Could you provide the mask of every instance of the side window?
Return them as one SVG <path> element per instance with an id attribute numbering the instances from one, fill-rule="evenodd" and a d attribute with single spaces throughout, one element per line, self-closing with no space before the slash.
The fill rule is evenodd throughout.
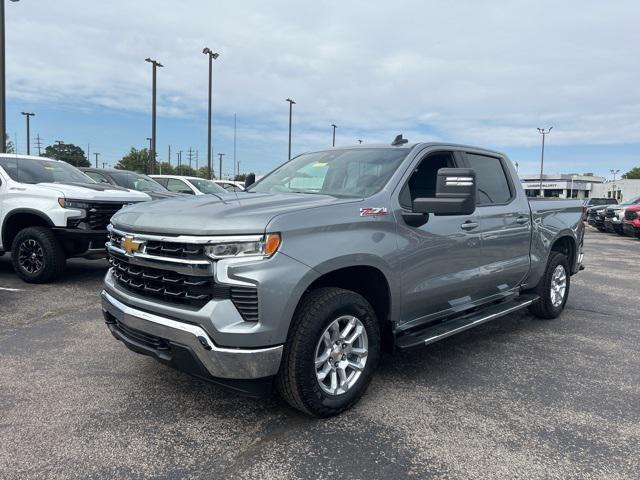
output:
<path id="1" fill-rule="evenodd" d="M 180 180 L 171 178 L 172 179 L 168 179 L 167 185 L 167 189 L 173 192 L 193 194 L 194 193 L 190 187 L 187 184 Z"/>
<path id="2" fill-rule="evenodd" d="M 477 205 L 484 205 L 507 203 L 511 199 L 512 194 L 506 174 L 501 161 L 499 158 L 467 153 L 466 157 L 470 168 L 475 169 L 477 188 Z"/>
<path id="3" fill-rule="evenodd" d="M 95 172 L 89 172 L 91 171 L 87 172 L 84 172 L 85 174 L 95 181 L 99 183 L 105 183 L 109 184 L 110 183 L 107 178 L 103 175 L 99 173 Z"/>
<path id="4" fill-rule="evenodd" d="M 167 186 L 167 178 L 155 178 L 153 179 L 164 187 L 166 188 Z"/>
<path id="5" fill-rule="evenodd" d="M 411 210 L 415 198 L 424 198 L 435 197 L 437 180 L 438 169 L 454 167 L 455 164 L 452 152 L 437 152 L 429 154 L 421 160 L 419 164 L 401 191 L 400 196 L 400 203 L 402 207 Z"/>

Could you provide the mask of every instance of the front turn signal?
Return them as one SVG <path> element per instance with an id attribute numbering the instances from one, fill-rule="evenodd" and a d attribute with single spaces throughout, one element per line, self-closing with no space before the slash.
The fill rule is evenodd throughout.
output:
<path id="1" fill-rule="evenodd" d="M 268 257 L 272 256 L 278 249 L 281 243 L 281 237 L 279 233 L 271 233 L 266 235 L 265 239 L 264 254 Z"/>

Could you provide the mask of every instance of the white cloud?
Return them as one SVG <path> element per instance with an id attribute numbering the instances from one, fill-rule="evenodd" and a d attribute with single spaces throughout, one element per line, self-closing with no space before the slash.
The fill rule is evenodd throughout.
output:
<path id="1" fill-rule="evenodd" d="M 10 99 L 147 112 L 149 101 L 150 66 L 143 61 L 149 55 L 165 63 L 158 76 L 160 115 L 172 117 L 200 116 L 206 108 L 207 59 L 200 52 L 205 45 L 222 52 L 215 64 L 215 107 L 217 114 L 232 115 L 234 111 L 256 123 L 245 132 L 263 139 L 287 123 L 287 96 L 295 99 L 297 146 L 317 147 L 318 131 L 328 135 L 330 122 L 339 124 L 339 133 L 372 139 L 387 139 L 401 130 L 413 139 L 437 139 L 507 146 L 532 146 L 540 142 L 534 127 L 554 125 L 554 145 L 640 142 L 640 63 L 638 59 L 640 4 L 636 1 L 600 2 L 568 1 L 408 1 L 256 2 L 220 1 L 114 0 L 103 2 L 81 0 L 25 1 L 7 4 L 8 69 Z"/>

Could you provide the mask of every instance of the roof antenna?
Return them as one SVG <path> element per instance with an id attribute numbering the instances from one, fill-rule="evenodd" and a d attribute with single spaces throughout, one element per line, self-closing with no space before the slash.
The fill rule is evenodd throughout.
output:
<path id="1" fill-rule="evenodd" d="M 391 145 L 394 146 L 400 145 L 408 143 L 408 139 L 404 139 L 402 134 L 398 134 L 400 135 L 397 135 Z"/>

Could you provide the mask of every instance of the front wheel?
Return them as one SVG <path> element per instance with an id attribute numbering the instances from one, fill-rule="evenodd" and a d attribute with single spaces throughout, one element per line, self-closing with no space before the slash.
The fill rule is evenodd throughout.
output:
<path id="1" fill-rule="evenodd" d="M 16 234 L 12 244 L 12 264 L 17 275 L 27 283 L 49 283 L 63 274 L 66 257 L 62 246 L 52 231 L 48 227 L 27 227 Z"/>
<path id="2" fill-rule="evenodd" d="M 349 408 L 361 398 L 369 383 L 380 356 L 380 329 L 374 310 L 362 296 L 351 291 L 338 288 L 321 288 L 306 294 L 296 312 L 276 382 L 279 393 L 291 406 L 312 416 L 325 417 L 336 415 Z"/>
<path id="3" fill-rule="evenodd" d="M 539 298 L 529 307 L 530 312 L 537 317 L 545 319 L 552 319 L 558 317 L 564 308 L 568 298 L 570 286 L 570 273 L 569 264 L 566 256 L 558 252 L 552 251 L 549 257 L 548 263 L 544 275 L 536 289 Z"/>

